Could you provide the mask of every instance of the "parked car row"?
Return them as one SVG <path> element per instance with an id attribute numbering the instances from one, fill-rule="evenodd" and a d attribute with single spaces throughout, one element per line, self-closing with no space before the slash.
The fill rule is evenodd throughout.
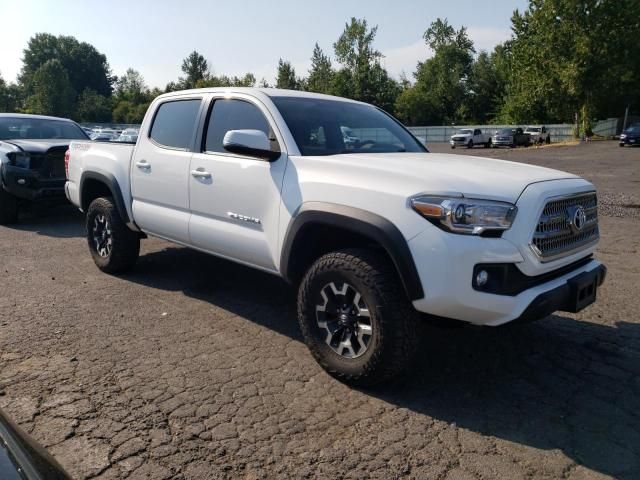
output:
<path id="1" fill-rule="evenodd" d="M 528 126 L 524 131 L 521 127 L 497 129 L 492 135 L 483 133 L 481 129 L 477 128 L 473 129 L 461 129 L 455 134 L 451 136 L 450 141 L 451 148 L 461 147 L 472 148 L 476 146 L 482 146 L 486 148 L 504 146 L 514 148 L 518 146 L 529 146 L 533 144 L 540 144 L 544 143 L 549 144 L 551 140 L 549 130 L 544 126 Z"/>

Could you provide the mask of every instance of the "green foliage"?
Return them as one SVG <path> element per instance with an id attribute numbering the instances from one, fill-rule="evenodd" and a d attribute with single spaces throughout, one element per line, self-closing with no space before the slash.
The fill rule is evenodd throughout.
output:
<path id="1" fill-rule="evenodd" d="M 23 102 L 23 90 L 21 86 L 13 83 L 7 84 L 0 74 L 0 112 L 18 112 Z"/>
<path id="2" fill-rule="evenodd" d="M 401 119 L 408 123 L 435 124 L 445 124 L 456 123 L 471 115 L 471 110 L 466 104 L 469 98 L 469 89 L 468 80 L 472 71 L 474 50 L 472 41 L 468 37 L 464 27 L 456 31 L 446 20 L 436 19 L 424 33 L 425 42 L 434 52 L 434 56 L 419 64 L 415 75 L 416 83 L 402 94 L 395 104 Z"/>
<path id="3" fill-rule="evenodd" d="M 307 90 L 312 92 L 330 94 L 332 90 L 332 83 L 334 75 L 330 58 L 324 54 L 324 53 L 316 42 L 311 60 L 312 63 L 306 83 Z"/>
<path id="4" fill-rule="evenodd" d="M 78 98 L 78 100 L 74 117 L 78 122 L 110 122 L 112 117 L 111 102 L 108 98 L 90 89 L 85 89 Z"/>
<path id="5" fill-rule="evenodd" d="M 66 70 L 60 61 L 56 59 L 52 59 L 47 61 L 36 70 L 31 79 L 31 90 L 32 94 L 26 99 L 26 109 L 27 113 L 67 117 L 72 116 L 76 93 L 73 89 Z"/>
<path id="6" fill-rule="evenodd" d="M 346 24 L 343 32 L 334 44 L 334 50 L 336 59 L 342 68 L 333 75 L 332 90 L 334 94 L 374 104 L 388 111 L 393 111 L 394 105 L 401 90 L 399 83 L 392 79 L 380 64 L 382 54 L 372 46 L 377 32 L 377 26 L 369 28 L 366 19 L 351 18 L 350 22 Z"/>
<path id="7" fill-rule="evenodd" d="M 209 76 L 209 70 L 208 63 L 204 57 L 196 51 L 194 50 L 183 60 L 181 68 L 183 73 L 185 74 L 185 77 L 180 79 L 181 88 L 186 89 L 195 88 L 198 82 L 207 79 Z"/>
<path id="8" fill-rule="evenodd" d="M 640 21 L 631 19 L 630 13 L 638 10 L 637 0 L 531 0 L 528 8 L 522 13 L 515 11 L 512 20 L 514 36 L 507 47 L 509 66 L 506 95 L 502 111 L 505 118 L 518 122 L 572 121 L 577 111 L 584 120 L 589 113 L 602 117 L 619 115 L 627 104 L 640 102 L 640 60 L 634 40 L 640 35 Z"/>
<path id="9" fill-rule="evenodd" d="M 85 42 L 81 42 L 70 36 L 56 36 L 46 33 L 39 33 L 30 39 L 24 52 L 22 70 L 18 81 L 25 87 L 27 95 L 32 95 L 34 87 L 34 77 L 37 71 L 47 62 L 51 60 L 58 60 L 66 72 L 71 86 L 75 92 L 82 92 L 87 88 L 91 89 L 104 96 L 110 96 L 113 82 L 106 56 L 97 51 L 93 46 Z"/>
<path id="10" fill-rule="evenodd" d="M 123 76 L 118 78 L 116 82 L 115 95 L 117 102 L 124 100 L 126 100 L 134 104 L 138 104 L 147 101 L 147 97 L 148 89 L 142 76 L 139 72 L 131 68 L 129 68 Z"/>
<path id="11" fill-rule="evenodd" d="M 276 84 L 276 88 L 295 90 L 298 90 L 300 86 L 300 83 L 296 77 L 295 69 L 293 67 L 290 62 L 279 59 L 277 73 Z"/>
<path id="12" fill-rule="evenodd" d="M 211 75 L 204 79 L 200 80 L 196 83 L 196 88 L 217 87 L 253 87 L 256 83 L 256 78 L 252 73 L 248 73 L 241 77 L 235 76 L 231 77 L 224 75 L 219 77 Z"/>

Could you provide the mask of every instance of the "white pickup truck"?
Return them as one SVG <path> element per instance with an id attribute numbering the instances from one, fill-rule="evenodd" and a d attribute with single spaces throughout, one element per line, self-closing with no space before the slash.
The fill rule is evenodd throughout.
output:
<path id="1" fill-rule="evenodd" d="M 450 137 L 450 144 L 452 149 L 455 149 L 457 146 L 470 148 L 481 145 L 487 148 L 492 147 L 492 138 L 490 134 L 483 133 L 481 129 L 476 128 L 474 129 L 462 129 L 460 130 Z"/>
<path id="2" fill-rule="evenodd" d="M 99 269 L 112 274 L 133 268 L 139 253 L 140 239 L 152 235 L 281 276 L 298 288 L 298 318 L 306 343 L 321 366 L 345 382 L 362 385 L 388 380 L 405 370 L 418 346 L 418 323 L 429 316 L 491 326 L 542 318 L 557 310 L 576 312 L 593 302 L 607 270 L 593 256 L 599 237 L 595 186 L 577 176 L 540 167 L 485 158 L 431 153 L 397 121 L 374 106 L 339 98 L 309 93 L 264 89 L 213 89 L 173 92 L 154 99 L 143 121 L 136 146 L 75 140 L 66 155 L 68 174 L 66 192 L 69 200 L 85 212 L 89 249 Z M 345 145 L 344 128 L 365 133 L 357 144 Z"/>

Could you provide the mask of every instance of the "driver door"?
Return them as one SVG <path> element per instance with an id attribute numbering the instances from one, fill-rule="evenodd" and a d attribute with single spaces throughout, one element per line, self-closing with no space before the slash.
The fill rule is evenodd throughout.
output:
<path id="1" fill-rule="evenodd" d="M 214 96 L 210 103 L 200 151 L 195 152 L 191 159 L 189 186 L 191 213 L 189 231 L 192 245 L 213 254 L 272 271 L 277 271 L 278 253 L 278 216 L 281 198 L 280 194 L 287 158 L 286 151 L 275 161 L 231 153 L 225 150 L 222 144 L 224 136 L 228 131 L 245 129 L 262 130 L 283 150 L 284 144 L 281 138 L 277 139 L 271 115 L 263 104 L 251 96 L 238 94 L 234 97 Z"/>

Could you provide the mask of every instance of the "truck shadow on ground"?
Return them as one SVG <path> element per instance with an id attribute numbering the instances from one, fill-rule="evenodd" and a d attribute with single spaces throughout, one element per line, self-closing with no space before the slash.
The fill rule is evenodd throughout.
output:
<path id="1" fill-rule="evenodd" d="M 85 236 L 84 214 L 75 207 L 69 204 L 51 206 L 47 205 L 37 205 L 21 208 L 18 223 L 8 226 L 16 230 L 32 232 L 42 235 L 57 238 L 68 238 L 81 237 Z"/>
<path id="2" fill-rule="evenodd" d="M 640 324 L 621 321 L 612 326 L 582 321 L 558 315 L 536 323 L 492 329 L 471 327 L 447 329 L 425 326 L 419 357 L 408 379 L 399 384 L 361 391 L 398 406 L 477 433 L 544 450 L 559 450 L 580 465 L 617 478 L 638 478 L 640 468 Z M 162 290 L 177 291 L 232 312 L 260 325 L 301 341 L 295 314 L 295 291 L 276 277 L 183 248 L 170 247 L 141 257 L 135 272 L 125 276 L 126 280 Z"/>

